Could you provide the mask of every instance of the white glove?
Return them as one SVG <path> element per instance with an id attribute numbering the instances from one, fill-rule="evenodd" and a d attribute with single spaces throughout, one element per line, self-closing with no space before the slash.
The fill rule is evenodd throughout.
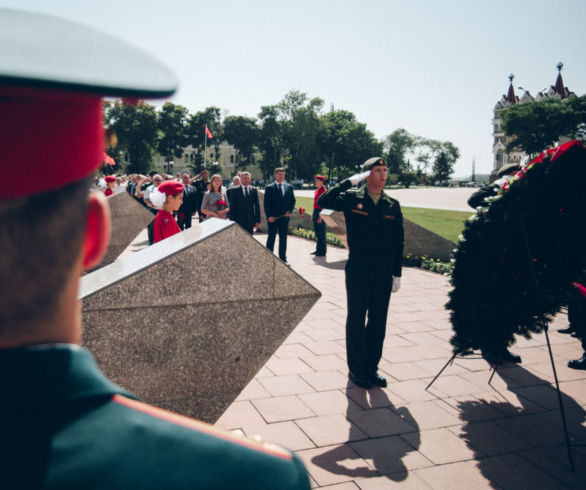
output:
<path id="1" fill-rule="evenodd" d="M 348 180 L 354 185 L 358 184 L 361 181 L 367 178 L 370 174 L 370 170 L 367 171 L 359 174 L 352 175 Z"/>
<path id="2" fill-rule="evenodd" d="M 401 279 L 402 278 L 393 276 L 392 291 L 394 293 L 398 292 L 401 286 Z"/>

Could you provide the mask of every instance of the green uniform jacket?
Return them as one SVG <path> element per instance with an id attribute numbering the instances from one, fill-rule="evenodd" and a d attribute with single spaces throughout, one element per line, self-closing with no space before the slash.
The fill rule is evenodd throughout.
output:
<path id="1" fill-rule="evenodd" d="M 91 354 L 79 346 L 59 344 L 0 350 L 0 385 L 2 389 L 2 402 L 0 406 L 0 489 L 159 489 L 269 489 L 310 489 L 305 467 L 294 454 L 277 446 L 260 443 L 219 430 L 207 424 L 144 404 L 106 378 L 99 370 Z"/>
<path id="2" fill-rule="evenodd" d="M 399 202 L 383 192 L 376 207 L 366 191 L 366 185 L 356 189 L 351 189 L 352 185 L 349 180 L 345 180 L 323 194 L 318 200 L 318 205 L 323 208 L 332 209 L 343 212 L 345 217 L 350 260 L 372 263 L 391 267 L 393 276 L 401 277 L 402 260 L 404 241 L 403 219 Z"/>

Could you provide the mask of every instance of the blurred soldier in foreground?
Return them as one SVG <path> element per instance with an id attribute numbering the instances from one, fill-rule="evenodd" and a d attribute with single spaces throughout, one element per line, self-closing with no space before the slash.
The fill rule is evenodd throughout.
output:
<path id="1" fill-rule="evenodd" d="M 3 389 L 0 410 L 0 488 L 163 488 L 310 488 L 301 460 L 287 450 L 237 437 L 200 422 L 144 404 L 102 375 L 89 351 L 80 347 L 81 317 L 78 293 L 80 274 L 98 264 L 108 245 L 110 218 L 106 199 L 102 191 L 87 195 L 93 174 L 103 156 L 102 96 L 161 97 L 174 93 L 176 81 L 166 68 L 137 49 L 84 26 L 48 16 L 0 9 L 0 126 L 1 168 L 17 174 L 0 196 L 0 225 L 11 232 L 0 235 L 0 385 Z M 31 157 L 17 168 L 13 166 L 24 154 Z"/>

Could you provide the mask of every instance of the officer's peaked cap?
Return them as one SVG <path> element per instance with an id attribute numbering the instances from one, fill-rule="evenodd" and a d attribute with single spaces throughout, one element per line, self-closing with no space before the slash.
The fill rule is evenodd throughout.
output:
<path id="1" fill-rule="evenodd" d="M 362 171 L 365 172 L 371 170 L 372 170 L 373 167 L 378 166 L 386 166 L 386 164 L 384 160 L 380 157 L 374 157 L 365 161 L 362 166 Z"/>
<path id="2" fill-rule="evenodd" d="M 175 92 L 177 85 L 176 77 L 161 63 L 142 50 L 101 31 L 78 23 L 48 15 L 0 8 L 0 149 L 0 166 L 4 170 L 9 168 L 15 184 L 0 199 L 11 199 L 59 188 L 91 174 L 104 160 L 104 133 L 102 117 L 102 96 L 117 96 L 135 99 L 167 97 Z"/>

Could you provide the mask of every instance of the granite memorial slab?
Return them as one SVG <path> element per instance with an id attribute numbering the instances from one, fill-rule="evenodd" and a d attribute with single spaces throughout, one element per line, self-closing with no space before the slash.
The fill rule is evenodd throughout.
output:
<path id="1" fill-rule="evenodd" d="M 129 255 L 82 278 L 80 293 L 83 311 L 83 345 L 92 351 L 101 369 L 118 384 L 130 390 L 149 403 L 212 423 L 222 414 L 302 319 L 321 295 L 317 290 L 233 222 L 211 219 L 140 251 Z"/>
<path id="2" fill-rule="evenodd" d="M 309 230 L 313 230 L 312 213 L 313 209 L 306 210 L 305 214 L 299 214 L 298 211 L 299 207 L 298 203 L 290 217 L 289 227 L 295 228 L 300 227 Z M 268 232 L 268 223 L 267 221 L 263 203 L 264 197 L 264 191 L 258 191 L 260 208 L 261 220 L 259 228 L 259 231 L 266 233 Z"/>
<path id="3" fill-rule="evenodd" d="M 155 217 L 146 208 L 133 198 L 126 192 L 119 192 L 108 197 L 107 199 L 110 209 L 112 224 L 112 232 L 109 246 L 104 258 L 94 270 L 112 263 L 129 245 L 135 238 L 148 224 Z"/>

